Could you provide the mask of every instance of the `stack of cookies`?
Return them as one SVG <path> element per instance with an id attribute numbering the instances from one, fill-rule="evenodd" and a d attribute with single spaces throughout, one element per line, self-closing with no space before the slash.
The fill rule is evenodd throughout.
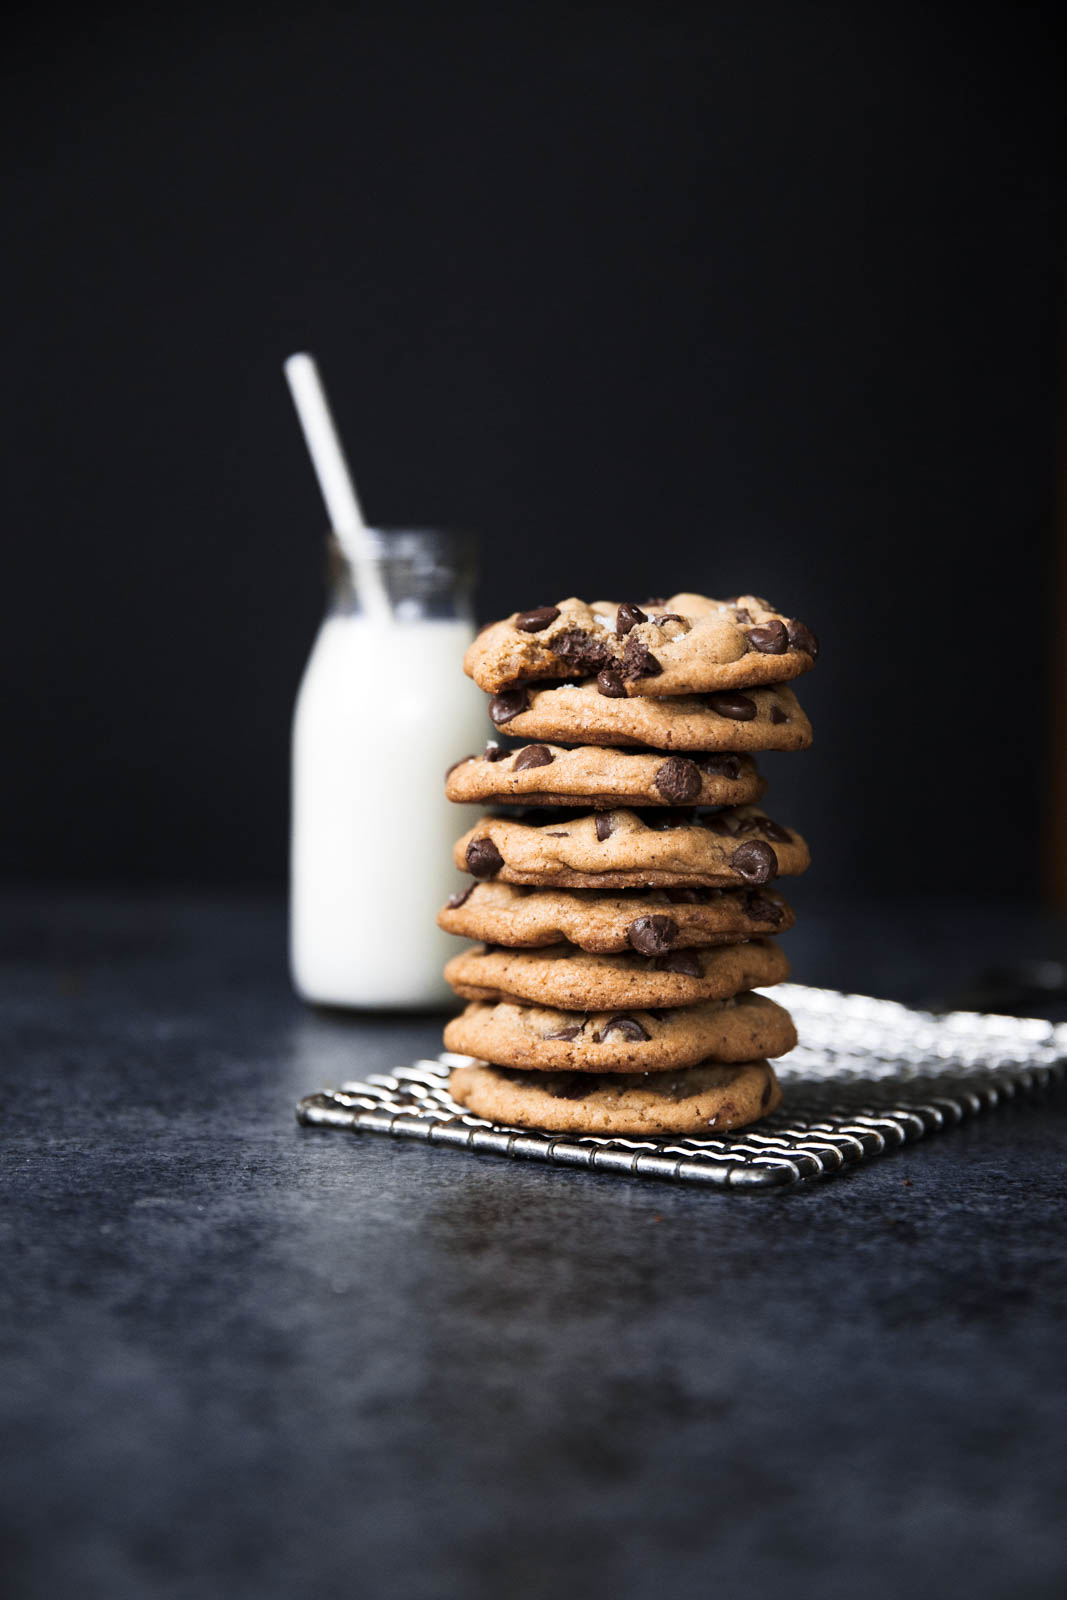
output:
<path id="1" fill-rule="evenodd" d="M 452 1071 L 451 1093 L 477 1115 L 512 1125 L 601 1134 L 700 1135 L 742 1126 L 775 1109 L 782 1095 L 769 1059 L 790 1051 L 797 1038 L 790 1015 L 772 999 L 750 991 L 784 980 L 789 968 L 775 936 L 793 925 L 793 913 L 771 882 L 805 871 L 810 858 L 804 841 L 757 806 L 766 788 L 753 755 L 808 747 L 812 730 L 788 682 L 814 665 L 818 645 L 810 630 L 751 595 L 727 601 L 681 594 L 639 604 L 569 600 L 515 615 L 482 631 L 466 655 L 465 670 L 491 696 L 488 712 L 505 738 L 458 762 L 446 777 L 449 799 L 494 807 L 456 845 L 455 860 L 475 881 L 455 894 L 437 918 L 444 929 L 482 942 L 451 959 L 444 974 L 468 1007 L 445 1028 L 446 1048 L 478 1059 Z"/>

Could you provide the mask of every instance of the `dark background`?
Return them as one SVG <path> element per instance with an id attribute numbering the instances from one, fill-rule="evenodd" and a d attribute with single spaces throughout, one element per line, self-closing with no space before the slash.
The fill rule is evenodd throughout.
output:
<path id="1" fill-rule="evenodd" d="M 483 536 L 482 616 L 561 597 L 755 589 L 819 630 L 825 655 L 801 695 L 817 724 L 817 750 L 774 765 L 778 816 L 804 827 L 818 846 L 817 890 L 1036 892 L 1047 714 L 1063 235 L 1062 42 L 1051 5 L 655 5 L 186 7 L 176 15 L 25 11 L 8 32 L 2 102 L 5 323 L 0 478 L 6 550 L 0 629 L 6 708 L 1 872 L 13 878 L 191 882 L 281 881 L 286 855 L 288 714 L 319 613 L 322 515 L 282 378 L 281 358 L 304 346 L 320 355 L 372 519 L 468 526 Z"/>

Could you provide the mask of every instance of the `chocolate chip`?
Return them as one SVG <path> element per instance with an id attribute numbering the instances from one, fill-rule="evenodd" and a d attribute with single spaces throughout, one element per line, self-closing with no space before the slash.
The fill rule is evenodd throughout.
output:
<path id="1" fill-rule="evenodd" d="M 542 631 L 560 616 L 560 608 L 553 606 L 544 606 L 528 611 L 517 616 L 514 625 L 519 631 L 530 633 Z"/>
<path id="2" fill-rule="evenodd" d="M 734 753 L 707 753 L 694 758 L 699 768 L 709 776 L 719 776 L 735 781 L 741 777 L 741 759 Z"/>
<path id="3" fill-rule="evenodd" d="M 788 722 L 790 720 L 788 716 L 777 703 L 772 703 L 770 708 L 769 719 L 771 723 L 776 725 Z"/>
<path id="4" fill-rule="evenodd" d="M 759 830 L 769 839 L 785 844 L 792 843 L 792 836 L 789 831 L 769 818 L 760 816 L 757 820 Z"/>
<path id="5" fill-rule="evenodd" d="M 692 813 L 675 807 L 652 810 L 645 810 L 639 814 L 644 825 L 656 831 L 666 831 L 674 828 L 692 826 L 695 820 Z"/>
<path id="6" fill-rule="evenodd" d="M 701 904 L 706 902 L 710 896 L 711 891 L 682 887 L 684 888 L 669 888 L 664 891 L 667 898 L 671 903 L 682 904 Z"/>
<path id="7" fill-rule="evenodd" d="M 745 608 L 734 608 L 734 615 L 735 619 L 738 624 L 750 624 L 752 620 L 750 612 Z"/>
<path id="8" fill-rule="evenodd" d="M 582 1031 L 584 1024 L 576 1024 L 567 1026 L 560 1030 L 555 1032 L 544 1034 L 542 1037 L 546 1040 L 563 1040 L 567 1041 L 572 1040 L 579 1035 Z"/>
<path id="9" fill-rule="evenodd" d="M 802 623 L 794 619 L 787 623 L 787 634 L 789 642 L 794 649 L 808 653 L 814 661 L 817 657 L 819 650 L 818 640 L 812 631 Z"/>
<path id="10" fill-rule="evenodd" d="M 609 813 L 597 813 L 595 820 L 596 837 L 599 843 L 606 841 L 614 831 L 615 827 L 614 814 Z"/>
<path id="11" fill-rule="evenodd" d="M 642 604 L 645 608 L 660 607 L 667 603 L 666 599 L 661 597 L 654 597 L 645 600 Z"/>
<path id="12" fill-rule="evenodd" d="M 677 950 L 658 958 L 654 963 L 654 969 L 698 978 L 703 974 L 698 954 L 692 950 Z"/>
<path id="13" fill-rule="evenodd" d="M 585 676 L 593 675 L 608 664 L 612 658 L 611 650 L 605 641 L 596 639 L 585 630 L 573 628 L 560 633 L 552 642 L 553 652 L 562 658 L 576 675 Z"/>
<path id="14" fill-rule="evenodd" d="M 622 656 L 621 667 L 623 678 L 628 681 L 641 677 L 658 676 L 662 670 L 661 664 L 643 641 L 631 635 L 628 639 Z"/>
<path id="15" fill-rule="evenodd" d="M 657 769 L 653 781 L 655 789 L 672 805 L 684 805 L 693 802 L 701 792 L 702 784 L 700 772 L 693 761 L 680 757 L 671 757 Z"/>
<path id="16" fill-rule="evenodd" d="M 451 894 L 447 902 L 447 909 L 456 909 L 463 905 L 473 892 L 475 885 L 472 884 Z"/>
<path id="17" fill-rule="evenodd" d="M 765 883 L 777 875 L 777 859 L 771 846 L 759 840 L 750 840 L 739 846 L 733 853 L 730 859 L 730 865 L 744 879 L 753 883 Z"/>
<path id="18" fill-rule="evenodd" d="M 570 837 L 569 831 L 550 831 L 546 830 L 545 837 L 553 837 L 555 838 Z"/>
<path id="19" fill-rule="evenodd" d="M 750 834 L 762 831 L 762 824 L 759 818 L 749 816 L 737 818 L 732 830 L 735 835 L 741 835 Z"/>
<path id="20" fill-rule="evenodd" d="M 555 1098 L 575 1100 L 584 1098 L 598 1087 L 597 1075 L 581 1072 L 567 1074 L 565 1080 L 559 1082 L 558 1086 L 550 1088 L 548 1092 Z"/>
<path id="21" fill-rule="evenodd" d="M 673 944 L 677 934 L 677 925 L 672 918 L 661 914 L 655 914 L 638 918 L 627 928 L 627 939 L 632 948 L 642 954 L 652 956 L 665 954 Z"/>
<path id="22" fill-rule="evenodd" d="M 494 763 L 501 760 L 511 753 L 509 749 L 494 742 L 487 743 L 482 758 L 491 763 Z"/>
<path id="23" fill-rule="evenodd" d="M 651 1036 L 636 1019 L 625 1015 L 617 1015 L 610 1018 L 600 1034 L 598 1042 L 606 1041 L 612 1033 L 622 1038 L 633 1041 L 647 1041 Z"/>
<path id="24" fill-rule="evenodd" d="M 785 625 L 779 620 L 773 619 L 764 625 L 748 629 L 746 636 L 750 646 L 759 652 L 776 655 L 786 653 L 789 645 L 789 639 Z"/>
<path id="25" fill-rule="evenodd" d="M 677 622 L 688 629 L 686 619 L 678 614 L 672 613 L 664 613 L 661 616 L 651 619 L 655 624 L 661 627 L 665 625 L 669 622 Z"/>
<path id="26" fill-rule="evenodd" d="M 614 698 L 625 697 L 627 693 L 621 672 L 616 668 L 608 668 L 599 672 L 597 679 L 597 687 L 600 694 L 607 697 Z"/>
<path id="27" fill-rule="evenodd" d="M 737 818 L 731 813 L 715 813 L 703 818 L 703 826 L 714 834 L 722 836 L 733 836 L 738 830 Z"/>
<path id="28" fill-rule="evenodd" d="M 466 851 L 466 859 L 469 870 L 477 878 L 482 879 L 492 877 L 503 865 L 503 858 L 490 837 L 479 837 L 470 842 Z"/>
<path id="29" fill-rule="evenodd" d="M 541 744 L 527 746 L 518 752 L 513 763 L 512 771 L 518 771 L 530 768 L 542 767 L 553 763 L 555 759 L 553 752 L 546 746 Z"/>
<path id="30" fill-rule="evenodd" d="M 463 757 L 451 764 L 446 771 L 446 779 L 460 766 L 470 761 L 477 759 L 475 755 L 471 754 Z"/>
<path id="31" fill-rule="evenodd" d="M 639 606 L 628 603 L 623 603 L 618 607 L 616 622 L 616 635 L 621 638 L 629 634 L 635 625 L 649 621 L 647 615 Z"/>
<path id="32" fill-rule="evenodd" d="M 745 912 L 752 920 L 777 926 L 784 920 L 784 910 L 780 903 L 756 892 L 749 892 L 744 903 Z"/>
<path id="33" fill-rule="evenodd" d="M 724 691 L 718 691 L 707 695 L 707 702 L 710 708 L 721 716 L 734 720 L 748 721 L 756 718 L 757 710 L 755 702 L 746 694 Z"/>
<path id="34" fill-rule="evenodd" d="M 523 689 L 515 689 L 498 693 L 491 698 L 488 707 L 491 720 L 497 725 L 505 724 L 526 710 L 528 705 L 527 692 Z"/>

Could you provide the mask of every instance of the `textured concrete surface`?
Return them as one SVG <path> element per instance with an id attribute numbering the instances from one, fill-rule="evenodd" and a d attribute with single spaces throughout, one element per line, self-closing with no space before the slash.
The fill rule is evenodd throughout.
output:
<path id="1" fill-rule="evenodd" d="M 1067 1584 L 1067 1398 L 1063 1381 L 1067 1259 L 1063 1222 L 1067 1096 L 1004 1111 L 821 1186 L 745 1198 L 297 1129 L 291 1106 L 308 1089 L 434 1050 L 441 1019 L 381 1018 L 354 1023 L 306 1012 L 288 994 L 277 904 L 21 900 L 5 903 L 2 930 L 4 1192 L 0 1297 L 0 1518 L 7 1592 L 18 1597 L 369 1597 L 728 1596 L 1060 1596 Z M 809 914 L 790 942 L 798 977 L 913 997 L 961 986 L 992 961 L 1065 953 L 1064 931 L 1007 911 L 946 909 L 903 915 Z"/>

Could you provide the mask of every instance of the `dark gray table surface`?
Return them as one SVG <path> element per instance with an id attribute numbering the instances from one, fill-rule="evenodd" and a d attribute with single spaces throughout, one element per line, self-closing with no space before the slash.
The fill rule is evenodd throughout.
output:
<path id="1" fill-rule="evenodd" d="M 1063 1381 L 1067 1264 L 1063 1219 L 1067 1095 L 1002 1111 L 829 1182 L 761 1196 L 727 1195 L 296 1128 L 292 1105 L 307 1090 L 437 1049 L 440 1018 L 382 1017 L 352 1022 L 304 1010 L 286 986 L 282 906 L 270 901 L 19 897 L 2 903 L 3 1129 L 0 1518 L 8 1592 L 19 1597 L 130 1597 L 481 1596 L 1060 1596 L 1067 1587 L 1067 1399 Z M 990 962 L 1067 954 L 1064 927 L 1007 907 L 810 910 L 790 940 L 797 978 L 914 999 L 961 990 Z"/>

